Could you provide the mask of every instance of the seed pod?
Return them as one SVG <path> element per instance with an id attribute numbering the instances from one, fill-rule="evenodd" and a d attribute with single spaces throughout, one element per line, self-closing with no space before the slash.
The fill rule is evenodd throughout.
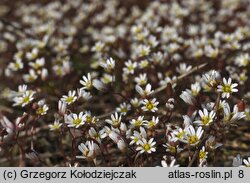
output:
<path id="1" fill-rule="evenodd" d="M 245 111 L 245 103 L 243 99 L 241 100 L 237 103 L 237 104 L 239 112 L 241 112 Z"/>
<path id="2" fill-rule="evenodd" d="M 172 84 L 171 83 L 167 83 L 166 91 L 168 96 L 171 97 L 174 95 L 173 88 L 172 89 Z"/>

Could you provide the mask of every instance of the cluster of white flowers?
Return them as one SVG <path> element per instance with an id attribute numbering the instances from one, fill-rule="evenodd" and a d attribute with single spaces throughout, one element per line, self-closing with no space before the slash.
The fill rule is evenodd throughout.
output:
<path id="1" fill-rule="evenodd" d="M 0 136 L 4 140 L 2 144 L 7 146 L 11 135 L 15 134 L 17 145 L 30 143 L 32 147 L 18 148 L 26 150 L 35 148 L 43 152 L 50 151 L 58 156 L 57 160 L 42 161 L 64 166 L 69 164 L 104 166 L 160 166 L 166 167 L 181 166 L 219 166 L 213 154 L 221 153 L 221 157 L 227 159 L 219 148 L 227 150 L 228 142 L 237 137 L 237 131 L 247 127 L 246 122 L 250 120 L 250 84 L 249 76 L 250 55 L 250 24 L 249 19 L 250 3 L 246 0 L 223 0 L 219 2 L 202 0 L 174 1 L 133 1 L 111 0 L 99 1 L 69 0 L 56 0 L 43 3 L 36 1 L 28 3 L 20 3 L 18 8 L 9 8 L 8 13 L 1 15 L 0 24 L 0 83 Z M 248 167 L 250 162 L 249 158 L 242 161 Z M 10 20 L 18 18 L 18 23 Z M 46 148 L 41 144 L 46 141 Z"/>

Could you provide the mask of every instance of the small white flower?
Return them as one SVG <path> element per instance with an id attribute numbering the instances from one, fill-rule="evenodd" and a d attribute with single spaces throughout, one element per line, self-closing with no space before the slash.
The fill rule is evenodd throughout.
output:
<path id="1" fill-rule="evenodd" d="M 91 138 L 95 139 L 98 143 L 101 143 L 101 137 L 103 133 L 103 131 L 99 131 L 98 133 L 95 129 L 96 128 L 91 127 L 88 132 Z"/>
<path id="2" fill-rule="evenodd" d="M 155 112 L 158 110 L 157 105 L 160 103 L 156 101 L 156 98 L 155 98 L 151 100 L 145 99 L 143 100 L 142 103 L 144 106 L 142 106 L 142 110 L 144 111 L 148 111 Z"/>
<path id="3" fill-rule="evenodd" d="M 193 96 L 197 96 L 199 93 L 201 89 L 201 87 L 199 83 L 197 81 L 196 83 L 191 85 L 191 91 L 193 95 Z"/>
<path id="4" fill-rule="evenodd" d="M 61 99 L 61 100 L 69 105 L 73 103 L 77 100 L 76 93 L 76 92 L 74 89 L 73 91 L 69 91 L 68 94 L 69 95 L 64 95 Z"/>
<path id="5" fill-rule="evenodd" d="M 188 104 L 193 105 L 196 103 L 196 100 L 192 94 L 192 92 L 191 91 L 187 89 L 186 91 L 182 91 L 182 95 L 181 93 L 180 97 L 184 102 Z"/>
<path id="6" fill-rule="evenodd" d="M 77 128 L 85 124 L 86 116 L 83 112 L 80 112 L 79 115 L 78 115 L 74 113 L 68 114 L 70 115 L 65 115 L 65 123 L 69 124 L 68 125 L 68 127 L 73 127 Z"/>
<path id="7" fill-rule="evenodd" d="M 139 99 L 138 98 L 134 98 L 130 100 L 130 104 L 131 103 L 133 107 L 139 107 L 141 103 Z"/>
<path id="8" fill-rule="evenodd" d="M 163 167 L 179 167 L 179 164 L 176 164 L 175 166 L 176 160 L 173 156 L 171 159 L 172 159 L 170 164 L 168 165 L 166 161 L 167 161 L 167 159 L 165 155 L 163 159 L 165 159 L 161 161 L 162 168 Z"/>
<path id="9" fill-rule="evenodd" d="M 36 111 L 36 114 L 41 115 L 41 116 L 46 114 L 49 109 L 49 107 L 45 104 L 43 100 L 41 101 L 39 101 L 38 104 L 39 107 L 38 108 Z"/>
<path id="10" fill-rule="evenodd" d="M 147 140 L 143 138 L 143 139 L 139 141 L 139 147 L 136 148 L 137 152 L 138 150 L 140 154 L 145 153 L 143 152 L 150 154 L 151 154 L 151 153 L 156 151 L 155 145 L 156 143 L 152 137 L 148 142 Z"/>
<path id="11" fill-rule="evenodd" d="M 151 120 L 150 121 L 146 121 L 145 124 L 145 126 L 149 129 L 154 128 L 152 127 L 156 127 L 159 122 L 159 118 L 154 116 L 153 116 Z"/>
<path id="12" fill-rule="evenodd" d="M 59 131 L 62 125 L 63 124 L 58 121 L 60 120 L 55 120 L 53 124 L 48 125 L 48 127 L 49 127 L 51 131 Z"/>
<path id="13" fill-rule="evenodd" d="M 59 100 L 58 103 L 58 110 L 59 114 L 64 115 L 66 112 L 67 107 L 67 103 L 61 100 Z"/>
<path id="14" fill-rule="evenodd" d="M 78 92 L 78 98 L 82 98 L 86 101 L 90 100 L 92 97 L 91 93 L 90 92 L 86 92 L 83 88 L 81 88 L 77 90 Z"/>
<path id="15" fill-rule="evenodd" d="M 243 163 L 246 164 L 243 166 L 247 167 L 250 167 L 250 157 L 247 158 L 249 159 L 243 159 Z"/>
<path id="16" fill-rule="evenodd" d="M 147 84 L 147 76 L 145 72 L 144 74 L 140 74 L 139 77 L 135 77 L 135 81 L 137 84 L 138 85 L 142 86 L 146 84 Z"/>
<path id="17" fill-rule="evenodd" d="M 12 61 L 9 65 L 9 68 L 14 71 L 17 71 L 23 69 L 23 61 L 22 63 L 21 59 L 17 59 L 14 63 Z"/>
<path id="18" fill-rule="evenodd" d="M 134 70 L 136 69 L 137 65 L 137 63 L 135 62 L 130 61 L 132 60 L 127 60 L 129 61 L 125 62 L 125 66 L 127 67 L 123 68 L 124 73 L 127 74 L 134 74 Z"/>
<path id="19" fill-rule="evenodd" d="M 234 88 L 238 86 L 238 84 L 236 83 L 232 83 L 232 79 L 230 78 L 229 77 L 228 82 L 224 77 L 223 79 L 223 84 L 218 86 L 218 87 L 217 91 L 220 92 L 222 92 L 222 98 L 228 98 L 231 96 L 229 95 L 235 92 L 238 92 L 238 89 Z"/>
<path id="20" fill-rule="evenodd" d="M 119 127 L 121 122 L 121 116 L 119 116 L 117 112 L 116 113 L 111 115 L 111 120 L 109 119 L 107 119 L 104 121 L 110 124 L 114 127 Z"/>
<path id="21" fill-rule="evenodd" d="M 131 105 L 130 104 L 126 104 L 125 102 L 121 104 L 120 105 L 117 109 L 116 107 L 116 111 L 122 114 L 122 115 L 126 115 L 127 112 L 131 109 Z"/>
<path id="22" fill-rule="evenodd" d="M 81 143 L 78 147 L 79 151 L 80 150 L 82 154 L 82 156 L 76 156 L 76 158 L 77 158 L 87 159 L 89 161 L 93 161 L 96 155 L 99 150 L 99 146 L 95 143 L 92 141 L 88 141 L 84 144 L 85 143 Z"/>
<path id="23" fill-rule="evenodd" d="M 178 68 L 175 70 L 180 74 L 184 74 L 188 72 L 192 69 L 192 66 L 188 66 L 184 63 L 183 63 L 181 64 L 180 64 Z"/>
<path id="24" fill-rule="evenodd" d="M 185 131 L 186 131 L 186 135 L 184 135 L 184 139 L 182 141 L 191 145 L 194 146 L 198 144 L 202 135 L 204 131 L 203 129 L 202 131 L 202 127 L 199 127 L 196 132 L 194 128 L 191 124 Z"/>
<path id="25" fill-rule="evenodd" d="M 140 132 L 139 132 L 135 130 L 133 131 L 133 135 L 130 136 L 131 140 L 130 145 L 134 144 L 139 145 L 139 141 L 143 139 L 143 138 L 145 139 L 147 138 L 147 134 L 144 128 L 142 127 L 140 127 Z"/>
<path id="26" fill-rule="evenodd" d="M 45 59 L 43 58 L 39 58 L 38 60 L 37 58 L 35 62 L 29 62 L 29 64 L 32 68 L 36 70 L 43 66 L 44 66 L 45 62 Z"/>
<path id="27" fill-rule="evenodd" d="M 205 46 L 205 50 L 204 51 L 207 57 L 214 58 L 216 58 L 217 57 L 219 53 L 219 49 L 218 48 L 214 48 L 210 45 L 206 45 L 208 46 Z"/>
<path id="28" fill-rule="evenodd" d="M 95 43 L 95 44 L 91 49 L 91 51 L 95 52 L 99 53 L 97 52 L 102 52 L 104 48 L 105 44 L 101 42 L 99 42 Z"/>
<path id="29" fill-rule="evenodd" d="M 208 152 L 206 152 L 205 147 L 204 145 L 201 150 L 199 152 L 199 158 L 200 162 L 204 161 L 208 158 L 207 157 Z"/>
<path id="30" fill-rule="evenodd" d="M 24 81 L 27 82 L 31 82 L 35 81 L 38 77 L 36 73 L 33 69 L 30 69 L 29 72 L 29 74 L 24 74 L 23 77 Z"/>
<path id="31" fill-rule="evenodd" d="M 34 97 L 35 92 L 31 91 L 27 91 L 20 97 L 15 97 L 14 100 L 15 104 L 14 102 L 14 106 L 21 106 L 23 107 L 29 104 L 34 98 L 33 95 Z"/>
<path id="32" fill-rule="evenodd" d="M 216 114 L 214 111 L 212 111 L 208 113 L 207 109 L 205 107 L 202 112 L 202 110 L 199 110 L 199 114 L 201 119 L 194 122 L 194 124 L 197 124 L 203 126 L 207 126 L 211 124 L 209 123 L 212 123 Z"/>
<path id="33" fill-rule="evenodd" d="M 225 103 L 225 105 L 223 105 L 224 117 L 225 118 L 223 118 L 225 122 L 229 122 L 231 123 L 239 120 L 247 116 L 245 114 L 244 112 L 239 112 L 238 107 L 237 105 L 234 106 L 233 111 L 234 112 L 231 112 L 230 107 L 228 103 Z"/>
<path id="34" fill-rule="evenodd" d="M 88 73 L 87 76 L 83 76 L 83 78 L 82 76 L 83 80 L 80 80 L 80 82 L 83 86 L 83 89 L 87 89 L 88 90 L 92 89 L 92 85 L 93 87 L 92 83 L 92 79 L 90 73 Z"/>
<path id="35" fill-rule="evenodd" d="M 132 119 L 130 122 L 133 128 L 134 127 L 140 127 L 144 125 L 147 121 L 148 120 L 144 120 L 144 116 L 140 116 L 136 119 Z"/>
<path id="36" fill-rule="evenodd" d="M 135 50 L 138 56 L 141 57 L 149 55 L 150 51 L 151 51 L 149 46 L 144 45 L 140 45 L 135 49 L 137 50 Z"/>
<path id="37" fill-rule="evenodd" d="M 29 60 L 32 60 L 37 58 L 39 52 L 38 48 L 33 48 L 31 52 L 27 52 L 26 54 L 26 58 Z"/>
<path id="38" fill-rule="evenodd" d="M 236 57 L 235 63 L 239 66 L 242 67 L 248 66 L 250 62 L 250 58 L 249 54 L 245 53 L 247 54 L 241 54 L 240 56 Z"/>
<path id="39" fill-rule="evenodd" d="M 107 59 L 107 61 L 103 63 L 100 64 L 101 66 L 102 67 L 109 72 L 113 69 L 115 68 L 115 60 L 114 59 L 110 57 L 111 58 Z"/>
<path id="40" fill-rule="evenodd" d="M 147 84 L 145 88 L 146 89 L 143 89 L 138 85 L 137 84 L 135 88 L 136 90 L 140 95 L 144 97 L 147 96 L 148 96 L 154 92 L 155 91 L 150 89 L 152 88 L 151 84 Z"/>

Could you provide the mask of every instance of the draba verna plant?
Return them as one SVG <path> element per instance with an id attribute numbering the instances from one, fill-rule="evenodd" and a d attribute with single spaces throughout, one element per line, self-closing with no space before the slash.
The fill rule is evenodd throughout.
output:
<path id="1" fill-rule="evenodd" d="M 100 0 L 32 0 L 19 0 L 13 1 L 1 0 L 0 9 L 0 166 L 153 166 L 171 167 L 186 166 L 250 166 L 250 20 L 250 0 Z"/>

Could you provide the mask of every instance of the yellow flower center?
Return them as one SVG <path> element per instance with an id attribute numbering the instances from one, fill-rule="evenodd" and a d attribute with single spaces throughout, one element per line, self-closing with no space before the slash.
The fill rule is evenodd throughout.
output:
<path id="1" fill-rule="evenodd" d="M 195 135 L 191 135 L 193 136 L 190 136 L 188 141 L 190 145 L 191 144 L 196 144 L 198 141 L 198 137 Z"/>
<path id="2" fill-rule="evenodd" d="M 150 150 L 151 148 L 151 146 L 147 143 L 146 143 L 143 148 L 144 148 L 144 149 L 146 152 Z"/>
<path id="3" fill-rule="evenodd" d="M 30 100 L 29 96 L 25 96 L 22 101 L 23 105 L 25 103 L 28 103 Z"/>
<path id="4" fill-rule="evenodd" d="M 72 103 L 74 99 L 74 97 L 70 96 L 68 98 L 67 96 L 66 102 L 68 103 Z"/>
<path id="5" fill-rule="evenodd" d="M 205 115 L 202 119 L 202 123 L 205 125 L 207 125 L 210 121 L 210 117 L 206 116 Z"/>
<path id="6" fill-rule="evenodd" d="M 200 151 L 199 154 L 199 158 L 203 160 L 204 158 L 205 160 L 206 155 L 207 154 L 203 151 Z"/>
<path id="7" fill-rule="evenodd" d="M 224 85 L 223 88 L 223 92 L 227 93 L 231 93 L 232 89 L 231 91 L 231 86 L 229 85 Z"/>
<path id="8" fill-rule="evenodd" d="M 148 101 L 148 104 L 147 102 L 146 107 L 148 110 L 152 110 L 154 108 L 154 104 L 150 101 Z"/>
<path id="9" fill-rule="evenodd" d="M 80 118 L 76 118 L 78 119 L 73 120 L 73 124 L 75 125 L 79 125 L 82 121 Z"/>

